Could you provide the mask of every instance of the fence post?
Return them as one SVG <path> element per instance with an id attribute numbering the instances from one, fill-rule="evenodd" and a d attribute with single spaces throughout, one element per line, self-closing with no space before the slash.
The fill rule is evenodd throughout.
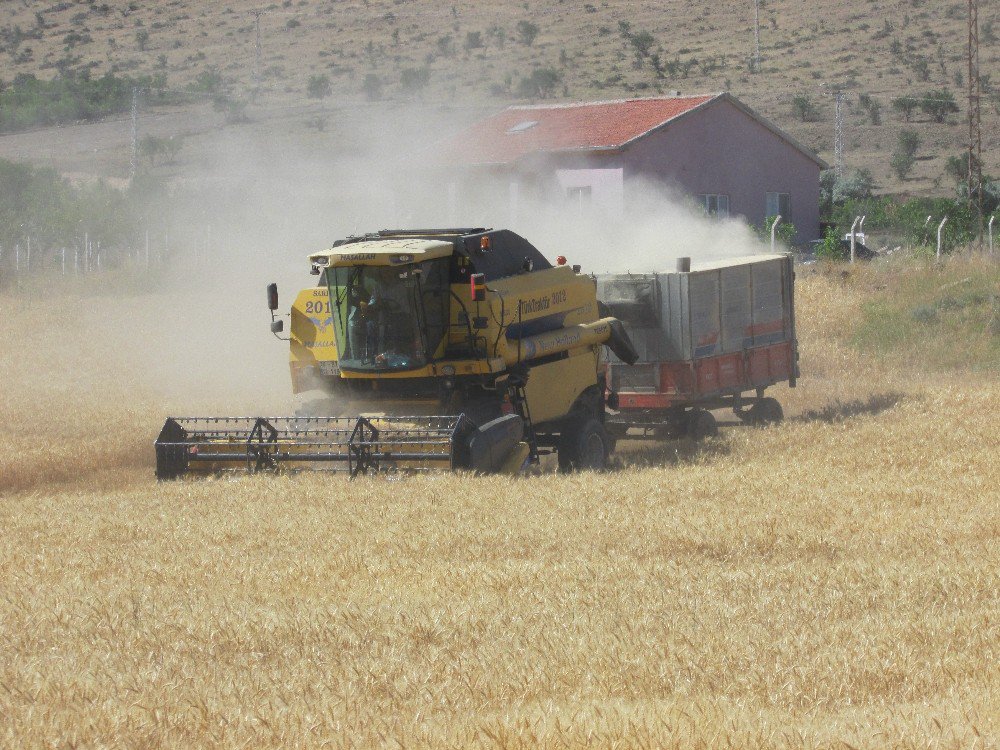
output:
<path id="1" fill-rule="evenodd" d="M 19 243 L 15 243 L 15 274 L 19 276 L 20 270 L 20 247 Z"/>
<path id="2" fill-rule="evenodd" d="M 851 226 L 850 241 L 850 263 L 854 264 L 856 257 L 856 233 L 859 222 L 862 221 L 862 217 L 856 216 Z"/>
<path id="3" fill-rule="evenodd" d="M 994 254 L 993 241 L 993 225 L 995 218 L 995 214 L 991 216 L 988 225 L 989 248 L 989 252 L 991 256 Z"/>
<path id="4" fill-rule="evenodd" d="M 942 231 L 949 217 L 945 216 L 942 220 L 938 227 L 937 234 L 937 240 L 936 259 L 939 263 L 941 258 L 942 244 Z"/>

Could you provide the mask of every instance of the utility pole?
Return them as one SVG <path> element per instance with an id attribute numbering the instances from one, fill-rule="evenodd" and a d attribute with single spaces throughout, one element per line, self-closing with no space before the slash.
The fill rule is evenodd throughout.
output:
<path id="1" fill-rule="evenodd" d="M 980 102 L 981 92 L 978 45 L 978 0 L 968 0 L 968 128 L 969 126 L 967 188 L 970 212 L 976 219 L 976 232 L 979 248 L 982 249 L 982 220 L 983 216 L 982 203 L 982 184 L 981 123 Z"/>
<path id="2" fill-rule="evenodd" d="M 131 117 L 131 149 L 130 178 L 134 178 L 138 168 L 138 103 L 139 91 L 138 87 L 132 87 Z"/>
<path id="3" fill-rule="evenodd" d="M 755 42 L 753 66 L 753 72 L 759 73 L 761 64 L 760 55 L 760 29 L 759 20 L 760 0 L 754 0 L 755 4 L 754 32 Z"/>
<path id="4" fill-rule="evenodd" d="M 835 103 L 835 171 L 838 178 L 843 178 L 845 169 L 844 160 L 844 123 L 843 102 L 845 95 L 841 88 L 834 89 Z"/>

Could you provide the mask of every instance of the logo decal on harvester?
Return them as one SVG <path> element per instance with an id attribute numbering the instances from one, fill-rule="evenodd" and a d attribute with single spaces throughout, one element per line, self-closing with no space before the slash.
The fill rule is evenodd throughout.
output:
<path id="1" fill-rule="evenodd" d="M 309 317 L 308 320 L 316 327 L 322 329 L 328 326 L 333 324 L 333 320 L 332 316 L 324 320 L 317 318 Z"/>
<path id="2" fill-rule="evenodd" d="M 551 295 L 520 301 L 519 312 L 521 316 L 537 313 L 548 309 L 553 305 L 557 305 L 565 302 L 568 298 L 568 292 L 564 289 L 553 292 Z"/>

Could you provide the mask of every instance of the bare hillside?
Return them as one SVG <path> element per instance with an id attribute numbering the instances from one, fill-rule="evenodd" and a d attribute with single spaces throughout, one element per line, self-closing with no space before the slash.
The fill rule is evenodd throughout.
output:
<path id="1" fill-rule="evenodd" d="M 229 96 L 251 103 L 247 112 L 304 102 L 310 94 L 344 104 L 378 100 L 489 107 L 526 99 L 603 99 L 673 92 L 731 91 L 833 162 L 834 88 L 845 90 L 846 165 L 870 168 L 883 191 L 951 193 L 951 178 L 942 177 L 944 159 L 959 154 L 965 145 L 966 3 L 922 0 L 851 0 L 835 3 L 762 0 L 760 19 L 761 67 L 753 73 L 754 4 L 749 0 L 734 5 L 613 0 L 590 3 L 547 2 L 488 4 L 460 0 L 445 5 L 424 0 L 289 0 L 264 6 L 245 0 L 222 4 L 185 0 L 163 3 L 119 2 L 6 2 L 0 16 L 2 79 L 26 73 L 49 78 L 61 70 L 165 75 L 168 89 L 205 88 L 206 76 L 217 72 Z M 987 91 L 983 101 L 983 149 L 987 172 L 1000 172 L 1000 102 L 991 87 L 1000 76 L 1000 43 L 995 39 L 996 6 L 980 3 L 980 65 Z M 917 108 L 910 123 L 892 104 L 896 98 L 949 90 L 960 108 L 939 124 Z M 903 127 L 917 131 L 921 140 L 916 169 L 901 183 L 889 169 L 890 154 Z"/>

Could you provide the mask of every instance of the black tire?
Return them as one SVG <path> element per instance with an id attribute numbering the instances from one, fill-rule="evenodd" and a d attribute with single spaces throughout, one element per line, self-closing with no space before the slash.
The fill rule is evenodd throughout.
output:
<path id="1" fill-rule="evenodd" d="M 686 428 L 687 436 L 694 441 L 698 441 L 717 436 L 718 432 L 717 422 L 711 412 L 703 409 L 692 409 L 687 416 L 687 423 Z"/>
<path id="2" fill-rule="evenodd" d="M 765 426 L 780 423 L 783 419 L 783 411 L 781 405 L 776 399 L 770 397 L 766 397 L 757 400 L 749 410 L 745 421 L 749 424 L 757 426 Z"/>
<path id="3" fill-rule="evenodd" d="M 559 470 L 563 473 L 584 470 L 602 471 L 606 469 L 611 451 L 612 442 L 601 422 L 594 417 L 573 424 L 563 433 L 557 449 Z"/>

